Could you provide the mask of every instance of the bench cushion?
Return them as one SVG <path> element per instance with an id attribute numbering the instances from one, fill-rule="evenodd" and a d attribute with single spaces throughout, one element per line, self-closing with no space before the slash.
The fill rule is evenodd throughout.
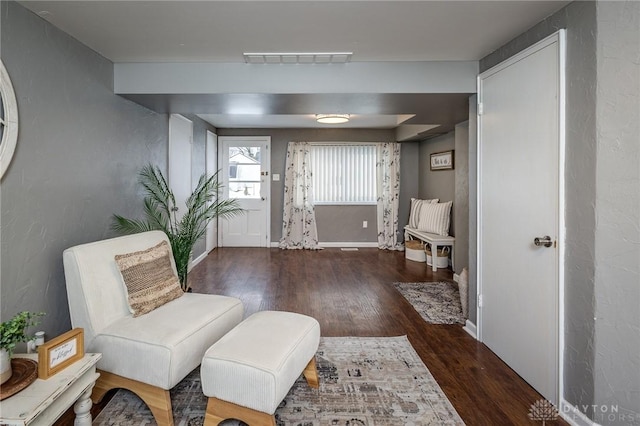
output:
<path id="1" fill-rule="evenodd" d="M 203 355 L 210 345 L 224 335 L 241 321 L 243 316 L 243 306 L 239 299 L 224 296 L 186 293 L 182 296 L 144 315 L 134 318 L 130 315 L 117 320 L 99 332 L 87 350 L 102 353 L 103 357 L 97 365 L 99 369 L 168 390 L 172 388 L 190 372 L 199 365 Z"/>
<path id="2" fill-rule="evenodd" d="M 320 327 L 315 319 L 304 315 L 287 312 L 263 311 L 252 315 L 217 342 L 206 352 L 202 361 L 201 374 L 203 392 L 208 397 L 213 397 L 261 412 L 273 414 L 292 386 L 317 351 L 320 337 Z"/>

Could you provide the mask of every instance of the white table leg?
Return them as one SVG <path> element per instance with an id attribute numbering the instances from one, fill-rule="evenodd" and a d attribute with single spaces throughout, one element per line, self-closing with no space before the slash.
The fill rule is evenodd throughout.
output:
<path id="1" fill-rule="evenodd" d="M 80 397 L 74 405 L 74 410 L 76 417 L 74 422 L 74 426 L 91 426 L 92 422 L 92 418 L 90 410 L 92 406 L 92 402 L 90 398 L 92 392 L 93 386 L 92 384 Z"/>

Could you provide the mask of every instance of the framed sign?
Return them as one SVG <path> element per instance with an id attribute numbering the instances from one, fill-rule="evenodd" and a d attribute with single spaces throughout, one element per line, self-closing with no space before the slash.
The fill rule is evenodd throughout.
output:
<path id="1" fill-rule="evenodd" d="M 450 150 L 448 151 L 440 152 L 431 154 L 430 159 L 430 170 L 447 170 L 454 169 L 454 150 Z"/>
<path id="2" fill-rule="evenodd" d="M 76 328 L 61 335 L 38 347 L 38 378 L 45 380 L 67 367 L 73 363 L 84 357 L 84 334 L 82 328 Z"/>

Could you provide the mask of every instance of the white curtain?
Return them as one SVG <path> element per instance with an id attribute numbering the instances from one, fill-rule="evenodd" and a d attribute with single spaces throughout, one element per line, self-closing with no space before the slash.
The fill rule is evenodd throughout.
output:
<path id="1" fill-rule="evenodd" d="M 289 142 L 287 152 L 284 189 L 284 203 L 282 237 L 279 244 L 281 249 L 319 249 L 318 243 L 316 222 L 313 202 L 312 179 L 310 145 L 305 142 Z"/>
<path id="2" fill-rule="evenodd" d="M 376 175 L 377 177 L 377 213 L 378 249 L 397 250 L 403 250 L 403 246 L 402 242 L 398 242 L 398 216 L 400 181 L 400 144 L 395 143 L 384 143 L 378 144 L 377 149 Z"/>

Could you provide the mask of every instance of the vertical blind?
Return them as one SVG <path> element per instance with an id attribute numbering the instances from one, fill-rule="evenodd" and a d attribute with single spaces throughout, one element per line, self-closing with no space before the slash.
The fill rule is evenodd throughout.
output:
<path id="1" fill-rule="evenodd" d="M 374 145 L 316 145 L 311 147 L 312 179 L 315 203 L 352 204 L 363 204 L 376 203 L 376 150 Z"/>

